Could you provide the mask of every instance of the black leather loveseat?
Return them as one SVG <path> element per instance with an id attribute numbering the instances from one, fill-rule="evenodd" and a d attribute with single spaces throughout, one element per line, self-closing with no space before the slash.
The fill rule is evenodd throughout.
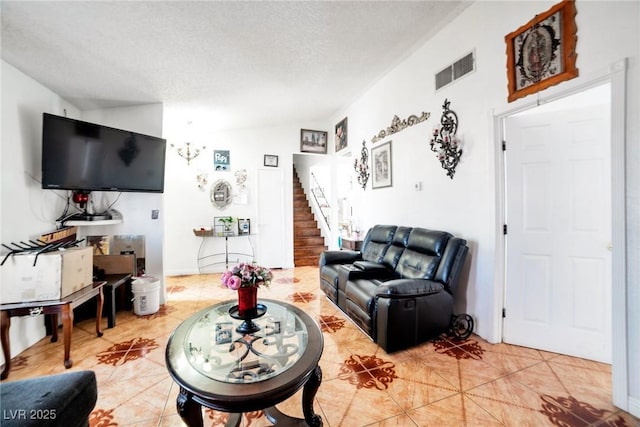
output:
<path id="1" fill-rule="evenodd" d="M 322 252 L 319 263 L 320 286 L 324 293 L 367 334 L 387 352 L 391 352 L 407 348 L 436 337 L 454 326 L 453 299 L 468 251 L 466 241 L 443 231 L 387 225 L 376 225 L 367 232 L 360 251 L 343 250 Z M 468 337 L 473 327 L 471 316 L 465 315 L 464 338 Z"/>

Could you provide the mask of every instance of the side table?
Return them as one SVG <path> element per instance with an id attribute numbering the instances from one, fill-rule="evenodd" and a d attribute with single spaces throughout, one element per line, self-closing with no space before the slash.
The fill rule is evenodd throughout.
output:
<path id="1" fill-rule="evenodd" d="M 221 411 L 231 413 L 226 425 L 238 427 L 242 413 L 263 410 L 267 419 L 275 425 L 322 427 L 322 418 L 313 411 L 313 401 L 322 379 L 322 373 L 319 362 L 324 346 L 322 333 L 317 323 L 299 308 L 284 302 L 267 299 L 258 301 L 263 307 L 262 313 L 250 318 L 260 327 L 256 332 L 244 333 L 240 327 L 243 321 L 237 316 L 232 315 L 235 301 L 221 302 L 192 315 L 175 329 L 167 344 L 165 359 L 170 375 L 180 388 L 176 403 L 179 415 L 189 427 L 203 427 L 202 406 Z M 289 398 L 301 388 L 303 389 L 302 404 L 304 419 L 292 417 L 279 411 L 275 405 Z"/>
<path id="2" fill-rule="evenodd" d="M 345 238 L 344 238 L 340 241 L 342 241 L 342 249 L 346 249 L 351 250 L 358 251 L 361 249 L 363 242 L 362 240 L 357 239 Z"/>
<path id="3" fill-rule="evenodd" d="M 119 287 L 128 282 L 132 276 L 131 274 L 107 274 L 104 278 L 106 282 L 104 287 L 106 295 L 106 307 L 108 324 L 107 327 L 112 329 L 116 324 L 116 292 Z"/>
<path id="4" fill-rule="evenodd" d="M 101 320 L 104 301 L 103 288 L 106 282 L 100 281 L 58 300 L 5 304 L 0 305 L 0 340 L 3 347 L 3 354 L 6 361 L 0 377 L 3 381 L 8 377 L 11 365 L 11 358 L 9 337 L 10 319 L 17 316 L 33 316 L 41 314 L 50 315 L 53 334 L 50 342 L 56 342 L 58 338 L 58 314 L 62 314 L 62 319 L 64 346 L 64 365 L 68 370 L 74 364 L 70 356 L 71 339 L 73 328 L 73 308 L 80 306 L 94 297 L 97 297 L 96 328 L 96 335 L 100 338 L 103 334 L 101 327 Z"/>

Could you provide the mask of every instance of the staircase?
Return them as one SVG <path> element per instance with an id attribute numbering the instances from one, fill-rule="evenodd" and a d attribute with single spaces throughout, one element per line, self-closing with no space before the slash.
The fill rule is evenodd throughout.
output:
<path id="1" fill-rule="evenodd" d="M 293 201 L 294 213 L 293 217 L 294 229 L 294 264 L 296 267 L 301 266 L 318 266 L 319 258 L 320 253 L 327 249 L 324 243 L 324 239 L 321 234 L 297 174 L 294 169 L 293 190 Z"/>

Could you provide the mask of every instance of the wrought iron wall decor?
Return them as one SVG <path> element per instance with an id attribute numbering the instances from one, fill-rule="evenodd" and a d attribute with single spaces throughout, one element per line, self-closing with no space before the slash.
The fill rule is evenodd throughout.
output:
<path id="1" fill-rule="evenodd" d="M 369 153 L 366 147 L 366 142 L 367 141 L 363 140 L 360 158 L 356 158 L 354 161 L 354 169 L 358 176 L 358 183 L 364 190 L 368 181 L 370 175 L 369 170 L 369 165 L 368 161 Z"/>
<path id="2" fill-rule="evenodd" d="M 378 134 L 373 137 L 371 142 L 374 143 L 383 139 L 391 135 L 403 130 L 408 127 L 415 125 L 422 122 L 426 120 L 430 117 L 430 113 L 426 112 L 422 112 L 421 116 L 414 115 L 410 115 L 407 119 L 401 120 L 396 114 L 393 118 L 389 127 L 378 132 Z"/>
<path id="3" fill-rule="evenodd" d="M 455 169 L 459 161 L 463 151 L 460 147 L 460 139 L 456 136 L 458 125 L 458 118 L 454 111 L 449 109 L 450 103 L 446 98 L 443 105 L 443 113 L 440 120 L 441 127 L 435 128 L 430 143 L 430 147 L 432 151 L 436 153 L 437 157 L 441 164 L 442 168 L 447 171 L 447 174 L 452 180 L 455 173 Z"/>

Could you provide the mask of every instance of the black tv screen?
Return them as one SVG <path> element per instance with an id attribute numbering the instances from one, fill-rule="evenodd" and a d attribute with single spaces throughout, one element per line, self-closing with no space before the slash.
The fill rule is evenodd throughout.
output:
<path id="1" fill-rule="evenodd" d="M 84 191 L 163 192 L 165 163 L 166 143 L 164 139 L 45 113 L 43 117 L 42 161 L 42 189 L 60 189 Z"/>

